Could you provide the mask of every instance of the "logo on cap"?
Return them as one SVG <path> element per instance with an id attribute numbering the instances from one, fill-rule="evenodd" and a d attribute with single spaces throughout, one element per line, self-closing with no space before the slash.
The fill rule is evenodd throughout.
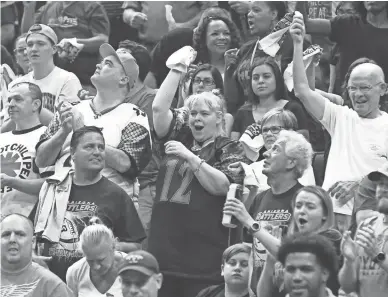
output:
<path id="1" fill-rule="evenodd" d="M 132 264 L 136 264 L 143 260 L 145 258 L 141 255 L 129 255 L 126 257 L 125 258 L 128 262 L 128 263 Z"/>

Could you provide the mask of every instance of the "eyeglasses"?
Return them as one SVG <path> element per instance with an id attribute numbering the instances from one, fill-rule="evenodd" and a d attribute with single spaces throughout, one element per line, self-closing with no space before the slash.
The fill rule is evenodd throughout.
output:
<path id="1" fill-rule="evenodd" d="M 283 131 L 283 127 L 279 126 L 272 126 L 270 127 L 264 127 L 262 130 L 262 134 L 267 134 L 270 130 L 272 134 L 279 134 L 282 129 Z"/>
<path id="2" fill-rule="evenodd" d="M 14 49 L 14 53 L 17 54 L 24 54 L 27 49 L 26 47 L 22 47 L 24 48 L 20 48 Z"/>
<path id="3" fill-rule="evenodd" d="M 378 83 L 374 85 L 367 85 L 358 87 L 354 86 L 350 86 L 346 87 L 349 93 L 353 93 L 359 90 L 364 94 L 365 94 L 371 91 L 374 87 L 379 85 L 383 83 L 381 82 Z"/>
<path id="4" fill-rule="evenodd" d="M 202 79 L 198 77 L 197 77 L 193 80 L 193 84 L 197 84 L 197 85 L 201 84 L 201 82 L 206 86 L 208 86 L 215 85 L 215 81 L 211 78 L 206 78 Z"/>

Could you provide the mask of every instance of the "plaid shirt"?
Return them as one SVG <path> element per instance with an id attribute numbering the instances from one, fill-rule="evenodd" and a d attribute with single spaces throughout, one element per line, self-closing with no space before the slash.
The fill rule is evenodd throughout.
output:
<path id="1" fill-rule="evenodd" d="M 121 150 L 127 154 L 131 161 L 131 167 L 124 175 L 131 179 L 133 179 L 138 176 L 148 163 L 151 157 L 151 143 L 150 134 L 148 130 L 140 124 L 133 122 L 129 122 L 121 133 L 121 138 L 117 148 Z M 54 136 L 61 127 L 60 117 L 58 112 L 56 112 L 53 119 L 42 136 L 41 135 L 40 140 L 36 146 L 36 151 L 41 144 Z M 110 112 L 99 115 L 102 117 Z M 141 116 L 147 116 L 142 113 Z"/>

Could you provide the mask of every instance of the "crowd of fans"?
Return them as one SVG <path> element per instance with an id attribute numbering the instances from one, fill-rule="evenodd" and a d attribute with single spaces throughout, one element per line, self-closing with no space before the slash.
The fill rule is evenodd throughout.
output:
<path id="1" fill-rule="evenodd" d="M 1 2 L 1 281 L 0 296 L 5 296 L 242 297 L 332 297 L 388 297 L 388 89 L 385 80 L 388 74 L 388 1 L 331 2 L 332 16 L 312 17 L 312 2 L 292 1 L 107 1 L 98 2 L 80 1 L 14 2 Z M 315 42 L 317 35 L 325 42 Z"/>

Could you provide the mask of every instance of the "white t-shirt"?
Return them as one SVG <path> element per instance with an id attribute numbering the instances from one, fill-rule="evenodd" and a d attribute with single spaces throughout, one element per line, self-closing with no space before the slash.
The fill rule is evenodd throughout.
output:
<path id="1" fill-rule="evenodd" d="M 59 97 L 61 96 L 61 100 L 65 100 L 71 103 L 80 101 L 78 93 L 82 88 L 80 81 L 74 73 L 65 70 L 55 66 L 52 72 L 44 78 L 39 80 L 34 79 L 32 71 L 25 75 L 16 79 L 10 83 L 8 89 L 17 83 L 25 81 L 33 83 L 39 86 L 43 94 L 43 106 L 49 110 L 54 113 L 59 102 Z"/>
<path id="2" fill-rule="evenodd" d="M 378 169 L 386 160 L 388 152 L 388 114 L 384 112 L 377 118 L 373 119 L 361 118 L 355 111 L 343 106 L 336 105 L 326 100 L 324 115 L 321 122 L 331 135 L 331 146 L 326 169 L 323 187 L 327 191 L 336 181 L 358 181 L 371 172 Z M 333 198 L 334 212 L 347 215 L 351 215 L 353 210 L 354 199 L 350 200 L 345 206 L 339 206 L 337 200 Z"/>
<path id="3" fill-rule="evenodd" d="M 266 160 L 260 160 L 262 161 L 255 162 L 249 165 L 253 170 L 256 178 L 258 180 L 259 184 L 259 192 L 264 191 L 270 188 L 270 187 L 267 182 L 267 176 L 262 173 L 264 162 Z M 312 166 L 310 165 L 305 171 L 302 177 L 298 179 L 299 183 L 304 186 L 315 185 L 316 185 L 315 177 L 314 174 Z"/>
<path id="4" fill-rule="evenodd" d="M 0 151 L 1 159 L 1 172 L 9 176 L 24 179 L 36 179 L 40 177 L 39 172 L 42 173 L 34 164 L 35 152 L 35 147 L 38 142 L 41 135 L 46 130 L 45 126 L 40 125 L 30 129 L 19 131 L 8 132 L 1 135 Z M 1 207 L 2 215 L 6 215 L 10 213 L 19 213 L 28 216 L 38 199 L 38 197 L 29 195 L 16 190 L 10 187 L 6 186 L 1 188 Z M 48 170 L 47 168 L 43 170 L 44 171 Z"/>
<path id="5" fill-rule="evenodd" d="M 105 294 L 101 294 L 96 288 L 92 282 L 90 278 L 90 267 L 85 258 L 83 258 L 78 261 L 68 268 L 66 276 L 66 283 L 76 296 L 81 297 L 105 297 L 107 296 L 122 297 L 121 284 L 120 278 L 118 276 L 115 281 L 109 290 Z"/>

